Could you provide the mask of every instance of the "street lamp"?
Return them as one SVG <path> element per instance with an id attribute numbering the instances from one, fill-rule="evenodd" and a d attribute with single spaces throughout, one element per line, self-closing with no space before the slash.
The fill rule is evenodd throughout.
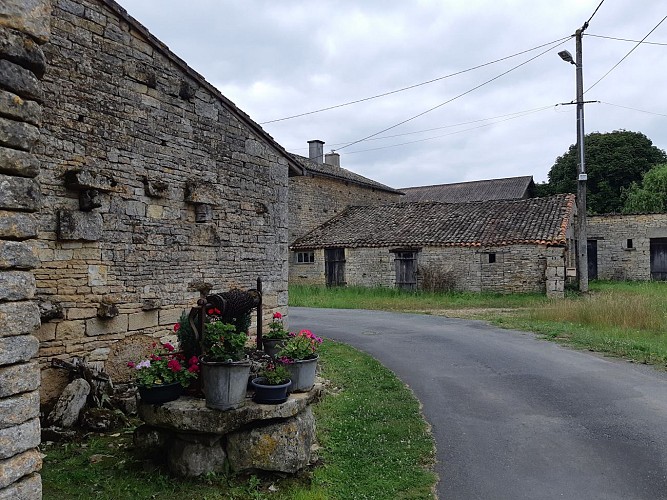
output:
<path id="1" fill-rule="evenodd" d="M 587 191 L 587 176 L 584 157 L 585 144 L 584 133 L 583 71 L 582 54 L 582 34 L 585 27 L 575 32 L 576 42 L 576 62 L 567 50 L 557 53 L 563 60 L 576 66 L 576 103 L 577 117 L 576 121 L 577 127 L 577 172 L 578 176 L 577 187 L 577 205 L 578 209 L 577 216 L 578 223 L 576 228 L 577 248 L 577 273 L 579 281 L 579 289 L 581 293 L 588 293 L 588 270 L 586 197 Z"/>

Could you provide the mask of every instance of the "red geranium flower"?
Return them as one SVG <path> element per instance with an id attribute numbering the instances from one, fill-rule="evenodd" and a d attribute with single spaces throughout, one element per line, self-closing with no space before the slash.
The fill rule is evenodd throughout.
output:
<path id="1" fill-rule="evenodd" d="M 167 342 L 168 343 L 164 343 L 163 346 L 168 352 L 173 352 L 175 349 L 173 345 Z"/>
<path id="2" fill-rule="evenodd" d="M 173 328 L 175 332 L 179 331 L 180 327 L 181 327 L 180 323 L 176 323 Z"/>
<path id="3" fill-rule="evenodd" d="M 177 359 L 171 359 L 167 364 L 168 368 L 175 372 L 178 372 L 182 370 L 182 366 L 180 364 Z"/>
<path id="4" fill-rule="evenodd" d="M 282 314 L 280 312 L 276 312 L 273 314 L 273 318 L 276 319 L 282 319 Z"/>

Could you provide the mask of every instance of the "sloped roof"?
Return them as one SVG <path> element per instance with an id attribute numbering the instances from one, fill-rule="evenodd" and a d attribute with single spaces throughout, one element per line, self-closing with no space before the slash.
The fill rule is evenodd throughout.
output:
<path id="1" fill-rule="evenodd" d="M 565 245 L 566 241 L 566 231 L 573 217 L 575 198 L 574 194 L 560 194 L 551 197 L 450 204 L 433 202 L 399 203 L 377 206 L 353 206 L 319 227 L 294 242 L 290 248 L 295 250 L 334 247 L 356 248 L 363 247 L 470 246 L 525 244 Z"/>
<path id="2" fill-rule="evenodd" d="M 531 196 L 534 185 L 532 176 L 520 176 L 507 178 L 425 186 L 405 188 L 400 189 L 405 195 L 402 201 L 407 202 L 432 201 L 448 203 L 457 203 L 509 199 L 523 199 Z"/>
<path id="3" fill-rule="evenodd" d="M 167 45 L 151 34 L 149 30 L 127 12 L 125 8 L 114 0 L 101 0 L 106 6 L 126 22 L 133 29 L 144 37 L 146 41 L 200 85 L 205 88 L 221 102 L 227 109 L 256 134 L 265 141 L 280 155 L 287 158 L 290 175 L 294 174 L 299 175 L 303 174 L 303 169 L 282 146 L 258 124 L 239 108 L 201 75 L 193 69 L 183 60 L 174 54 Z"/>
<path id="4" fill-rule="evenodd" d="M 344 168 L 324 163 L 320 164 L 306 157 L 294 154 L 290 155 L 299 162 L 305 170 L 304 174 L 309 173 L 315 175 L 319 175 L 337 179 L 363 186 L 373 188 L 382 191 L 398 194 L 402 194 L 402 192 L 390 187 L 355 173 Z"/>

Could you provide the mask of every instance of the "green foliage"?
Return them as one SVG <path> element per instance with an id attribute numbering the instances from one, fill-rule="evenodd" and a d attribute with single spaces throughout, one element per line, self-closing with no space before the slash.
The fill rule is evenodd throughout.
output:
<path id="1" fill-rule="evenodd" d="M 296 360 L 300 360 L 311 359 L 315 357 L 318 347 L 322 343 L 322 339 L 316 336 L 309 330 L 303 329 L 297 334 L 293 334 L 285 343 L 278 353 L 279 359 L 285 363 L 290 363 Z"/>
<path id="2" fill-rule="evenodd" d="M 643 133 L 620 130 L 607 133 L 594 132 L 585 136 L 585 160 L 588 177 L 587 190 L 588 188 L 587 204 L 589 213 L 619 213 L 623 207 L 622 190 L 630 187 L 633 182 L 640 182 L 643 174 L 657 164 L 667 162 L 667 156 L 664 151 L 658 148 Z M 551 193 L 576 193 L 577 185 L 577 146 L 572 144 L 565 154 L 557 158 L 549 173 L 549 189 Z"/>
<path id="3" fill-rule="evenodd" d="M 281 340 L 289 338 L 289 333 L 284 327 L 283 319 L 281 313 L 277 312 L 273 316 L 273 320 L 269 324 L 269 331 L 263 334 L 263 338 L 269 340 Z"/>
<path id="4" fill-rule="evenodd" d="M 177 353 L 171 344 L 166 343 L 161 345 L 155 344 L 155 349 L 153 353 L 142 360 L 136 363 L 132 361 L 128 362 L 129 367 L 134 368 L 134 372 L 136 383 L 141 386 L 148 387 L 156 385 L 168 384 L 176 382 L 181 383 L 184 387 L 188 385 L 191 380 L 197 378 L 199 370 L 197 357 L 187 358 L 181 353 Z"/>
<path id="5" fill-rule="evenodd" d="M 219 362 L 234 361 L 239 361 L 245 357 L 244 348 L 248 338 L 246 331 L 238 331 L 235 325 L 214 320 L 204 325 L 204 334 L 202 340 L 202 351 L 207 361 L 215 361 Z"/>
<path id="6" fill-rule="evenodd" d="M 269 363 L 264 369 L 259 372 L 258 376 L 265 379 L 265 385 L 280 385 L 286 383 L 290 378 L 290 373 L 284 366 L 279 364 Z"/>
<path id="7" fill-rule="evenodd" d="M 193 356 L 201 356 L 201 347 L 190 324 L 187 311 L 183 311 L 179 319 L 179 321 L 174 328 L 176 331 L 179 345 L 185 356 L 189 359 Z"/>
<path id="8" fill-rule="evenodd" d="M 623 208 L 623 213 L 650 213 L 663 212 L 667 210 L 667 162 L 656 166 L 644 174 L 642 181 L 641 186 L 633 182 L 630 187 L 624 194 L 625 200 Z"/>

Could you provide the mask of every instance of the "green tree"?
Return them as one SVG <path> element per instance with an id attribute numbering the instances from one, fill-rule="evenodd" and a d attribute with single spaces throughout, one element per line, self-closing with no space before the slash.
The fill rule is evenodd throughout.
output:
<path id="1" fill-rule="evenodd" d="M 648 213 L 663 212 L 667 210 L 667 164 L 661 164 L 656 166 L 644 174 L 641 185 L 633 182 L 630 187 L 624 194 L 624 200 L 623 213 Z"/>
<path id="2" fill-rule="evenodd" d="M 593 133 L 585 135 L 585 160 L 588 177 L 587 188 L 587 205 L 589 213 L 619 213 L 623 207 L 622 193 L 624 189 L 629 189 L 633 182 L 637 183 L 641 182 L 642 176 L 657 164 L 667 162 L 667 153 L 653 145 L 651 140 L 641 133 L 622 130 L 607 133 Z M 553 193 L 577 193 L 577 145 L 571 145 L 565 154 L 557 158 L 549 173 L 549 191 Z"/>

